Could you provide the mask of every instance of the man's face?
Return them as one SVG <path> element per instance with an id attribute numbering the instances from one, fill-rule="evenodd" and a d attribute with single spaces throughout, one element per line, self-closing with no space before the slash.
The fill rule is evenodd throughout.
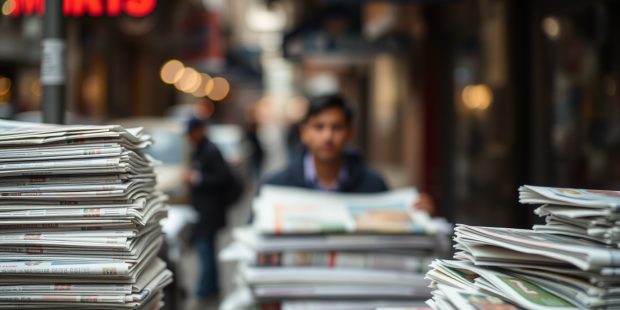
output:
<path id="1" fill-rule="evenodd" d="M 346 119 L 345 113 L 340 108 L 329 108 L 310 118 L 301 126 L 301 140 L 308 148 L 316 160 L 328 162 L 340 160 L 345 146 L 351 135 L 351 128 Z"/>

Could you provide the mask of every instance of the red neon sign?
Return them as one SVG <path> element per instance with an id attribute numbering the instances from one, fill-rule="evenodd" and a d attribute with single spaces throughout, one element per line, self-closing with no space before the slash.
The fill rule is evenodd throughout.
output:
<path id="1" fill-rule="evenodd" d="M 123 13 L 129 16 L 136 17 L 143 17 L 152 13 L 156 6 L 157 0 L 63 0 L 63 14 L 68 17 L 91 16 L 97 17 L 102 16 L 118 16 Z M 14 16 L 18 16 L 43 15 L 45 8 L 45 0 L 6 0 L 6 4 L 9 8 L 9 15 Z"/>

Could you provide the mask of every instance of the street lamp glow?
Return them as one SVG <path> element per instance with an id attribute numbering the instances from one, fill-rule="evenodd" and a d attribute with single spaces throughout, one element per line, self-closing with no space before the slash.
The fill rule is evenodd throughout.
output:
<path id="1" fill-rule="evenodd" d="M 491 104 L 493 100 L 493 95 L 491 90 L 488 85 L 482 84 L 476 85 L 469 85 L 465 87 L 462 92 L 462 98 L 463 102 L 467 108 L 474 110 L 486 110 Z"/>
<path id="2" fill-rule="evenodd" d="M 552 40 L 556 40 L 560 37 L 561 31 L 561 25 L 558 19 L 554 17 L 546 17 L 543 21 L 542 27 L 544 32 L 548 37 L 548 38 Z"/>
<path id="3" fill-rule="evenodd" d="M 215 84 L 213 78 L 211 78 L 206 81 L 204 91 L 204 96 L 207 96 L 207 98 L 212 91 L 213 91 Z"/>
<path id="4" fill-rule="evenodd" d="M 179 80 L 175 84 L 176 88 L 181 91 L 186 92 L 190 92 L 190 90 L 193 90 L 196 84 L 199 83 L 200 75 L 197 71 L 192 68 L 186 67 L 181 71 Z"/>
<path id="5" fill-rule="evenodd" d="M 212 78 L 211 76 L 205 73 L 201 73 L 201 82 L 197 89 L 191 93 L 196 97 L 206 97 L 208 93 L 212 90 L 213 85 Z"/>
<path id="6" fill-rule="evenodd" d="M 175 84 L 181 77 L 180 73 L 184 68 L 183 63 L 178 60 L 174 59 L 170 60 L 163 65 L 160 72 L 160 75 L 163 82 L 169 84 Z"/>
<path id="7" fill-rule="evenodd" d="M 198 91 L 201 86 L 204 82 L 203 81 L 203 75 L 197 72 L 197 78 L 195 78 L 195 82 L 191 86 L 186 89 L 186 92 L 192 94 Z"/>
<path id="8" fill-rule="evenodd" d="M 208 97 L 211 99 L 215 101 L 220 101 L 224 99 L 228 94 L 230 90 L 230 86 L 227 80 L 221 77 L 216 77 L 211 80 L 213 84 L 213 86 L 212 90 L 208 93 Z"/>

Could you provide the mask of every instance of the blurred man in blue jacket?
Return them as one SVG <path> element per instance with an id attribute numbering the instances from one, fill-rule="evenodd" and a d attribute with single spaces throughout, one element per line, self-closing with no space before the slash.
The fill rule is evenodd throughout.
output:
<path id="1" fill-rule="evenodd" d="M 388 188 L 383 178 L 379 173 L 367 166 L 358 152 L 347 146 L 352 136 L 353 111 L 349 104 L 339 95 L 329 95 L 316 98 L 311 101 L 300 129 L 300 137 L 304 147 L 294 154 L 286 167 L 282 170 L 266 178 L 264 184 L 299 187 L 327 191 L 333 191 L 351 193 L 373 193 L 387 191 Z M 434 207 L 430 198 L 423 193 L 414 207 L 430 213 L 434 214 Z"/>

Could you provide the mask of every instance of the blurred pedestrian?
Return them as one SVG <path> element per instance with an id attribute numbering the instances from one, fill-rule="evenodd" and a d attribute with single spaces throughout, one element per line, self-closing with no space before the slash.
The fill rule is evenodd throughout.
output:
<path id="1" fill-rule="evenodd" d="M 218 275 L 216 260 L 216 237 L 218 230 L 226 226 L 226 209 L 231 200 L 227 193 L 231 193 L 230 186 L 234 187 L 237 181 L 233 172 L 215 145 L 208 139 L 205 121 L 193 116 L 187 123 L 187 135 L 192 147 L 191 160 L 191 169 L 187 171 L 184 178 L 191 188 L 191 203 L 200 215 L 200 219 L 193 233 L 193 237 L 200 260 L 201 267 L 199 275 L 199 281 L 196 293 L 198 298 L 204 300 L 210 297 L 215 297 L 219 294 Z"/>
<path id="2" fill-rule="evenodd" d="M 305 116 L 300 126 L 300 138 L 304 149 L 294 154 L 285 168 L 265 179 L 264 184 L 299 187 L 325 191 L 332 191 L 352 193 L 373 193 L 387 191 L 388 187 L 380 174 L 366 165 L 359 153 L 347 145 L 352 136 L 353 111 L 349 104 L 340 95 L 325 95 L 314 99 L 310 103 Z M 428 195 L 421 193 L 420 198 L 414 207 L 430 214 L 435 212 L 434 204 Z"/>
<path id="3" fill-rule="evenodd" d="M 252 150 L 250 155 L 251 163 L 251 175 L 257 180 L 261 177 L 262 169 L 264 158 L 265 153 L 260 140 L 259 135 L 259 125 L 257 117 L 255 108 L 251 108 L 248 112 L 248 117 L 247 122 L 245 128 L 245 135 L 247 139 Z"/>

